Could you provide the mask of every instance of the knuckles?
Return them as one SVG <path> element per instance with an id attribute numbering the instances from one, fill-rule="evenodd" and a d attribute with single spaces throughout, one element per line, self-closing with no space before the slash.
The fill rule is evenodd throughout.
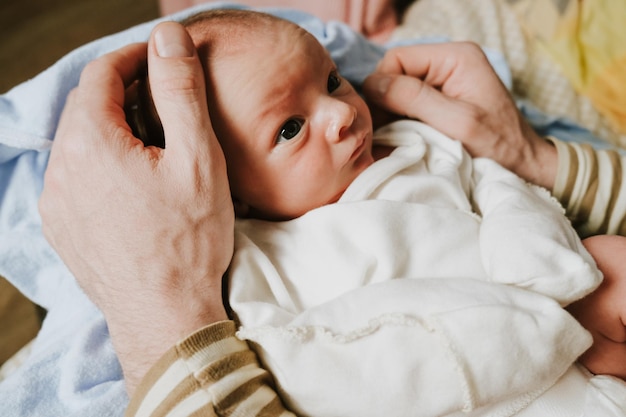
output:
<path id="1" fill-rule="evenodd" d="M 169 100 L 184 101 L 195 98 L 204 100 L 205 94 L 205 85 L 203 77 L 199 74 L 193 71 L 187 63 L 177 63 L 176 67 L 171 69 L 163 78 L 156 74 L 150 77 L 151 83 L 150 88 L 155 100 L 158 100 L 157 95 Z"/>
<path id="2" fill-rule="evenodd" d="M 450 46 L 450 54 L 455 54 L 458 61 L 464 61 L 468 64 L 472 65 L 488 63 L 488 60 L 482 48 L 478 43 L 471 41 L 457 41 L 446 44 Z"/>

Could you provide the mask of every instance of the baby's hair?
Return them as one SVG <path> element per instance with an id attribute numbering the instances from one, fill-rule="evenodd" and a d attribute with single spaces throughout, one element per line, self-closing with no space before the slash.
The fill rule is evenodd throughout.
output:
<path id="1" fill-rule="evenodd" d="M 251 10 L 241 9 L 210 9 L 192 15 L 188 17 L 180 22 L 184 27 L 190 27 L 200 22 L 201 23 L 208 22 L 213 20 L 229 24 L 246 25 L 250 25 L 251 28 L 253 24 L 263 22 L 274 23 L 284 20 L 269 14 Z"/>
<path id="2" fill-rule="evenodd" d="M 200 55 L 206 58 L 211 58 L 233 51 L 239 45 L 244 45 L 248 42 L 253 41 L 254 37 L 249 37 L 250 33 L 263 33 L 264 29 L 274 28 L 278 25 L 291 25 L 295 28 L 299 28 L 296 24 L 273 15 L 257 11 L 245 9 L 212 9 L 193 14 L 179 23 L 185 26 L 192 37 Z"/>
<path id="3" fill-rule="evenodd" d="M 209 9 L 192 15 L 182 20 L 180 24 L 184 26 L 191 26 L 195 23 L 215 19 L 226 21 L 230 23 L 242 23 L 251 22 L 257 20 L 271 20 L 275 21 L 281 19 L 273 15 L 257 11 L 245 9 Z"/>

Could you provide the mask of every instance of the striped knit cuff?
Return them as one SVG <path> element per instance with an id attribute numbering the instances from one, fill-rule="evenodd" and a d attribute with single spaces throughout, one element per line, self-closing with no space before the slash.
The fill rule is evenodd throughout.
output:
<path id="1" fill-rule="evenodd" d="M 270 374 L 260 367 L 255 354 L 246 343 L 235 336 L 236 327 L 233 321 L 224 321 L 206 327 L 185 339 L 167 352 L 150 370 L 138 388 L 127 411 L 126 416 L 144 417 L 171 416 L 277 416 L 285 417 L 294 415 L 285 410 L 275 391 Z"/>

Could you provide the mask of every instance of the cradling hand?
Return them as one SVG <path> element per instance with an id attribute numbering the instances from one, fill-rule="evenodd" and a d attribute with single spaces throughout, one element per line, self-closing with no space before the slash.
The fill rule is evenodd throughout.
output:
<path id="1" fill-rule="evenodd" d="M 506 88 L 501 82 L 482 51 L 476 44 L 465 42 L 422 44 L 396 48 L 388 51 L 375 72 L 368 77 L 363 86 L 366 97 L 373 104 L 390 112 L 423 121 L 449 136 L 462 142 L 470 154 L 475 157 L 490 157 L 527 180 L 551 189 L 556 175 L 557 156 L 554 147 L 538 135 L 523 118 Z"/>
<path id="2" fill-rule="evenodd" d="M 165 149 L 147 146 L 134 136 L 125 120 L 124 105 L 128 87 L 140 77 L 146 61 L 146 44 L 134 44 L 95 60 L 84 69 L 78 87 L 70 94 L 59 124 L 51 153 L 40 204 L 44 233 L 91 299 L 103 311 L 130 390 L 168 347 L 202 326 L 227 318 L 222 299 L 222 279 L 233 253 L 234 217 L 223 154 L 213 131 L 208 113 L 202 68 L 192 42 L 183 27 L 176 23 L 168 22 L 155 27 L 148 45 L 147 56 L 152 93 L 163 127 L 166 142 Z"/>

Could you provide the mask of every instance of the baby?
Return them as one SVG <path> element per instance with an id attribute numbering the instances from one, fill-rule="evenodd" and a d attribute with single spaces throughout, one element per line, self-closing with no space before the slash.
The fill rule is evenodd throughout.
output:
<path id="1" fill-rule="evenodd" d="M 401 277 L 422 278 L 476 278 L 513 285 L 549 296 L 577 313 L 577 317 L 589 317 L 576 301 L 595 290 L 601 276 L 558 206 L 544 191 L 528 185 L 489 160 L 472 160 L 458 144 L 418 122 L 401 121 L 374 132 L 370 108 L 350 84 L 340 76 L 330 56 L 312 35 L 291 23 L 266 14 L 248 11 L 221 10 L 201 13 L 184 22 L 205 65 L 209 109 L 214 128 L 225 155 L 234 205 L 238 216 L 236 253 L 231 270 L 230 300 L 237 317 L 245 325 L 262 325 L 256 317 L 272 315 L 280 318 L 314 309 L 359 287 Z M 136 132 L 150 144 L 162 144 L 158 120 L 145 90 L 134 117 Z M 581 319 L 594 335 L 595 347 L 602 347 L 602 337 L 626 341 L 621 317 L 626 317 L 622 304 L 600 323 Z M 595 373 L 611 373 L 612 360 L 620 361 L 624 354 L 606 355 L 601 351 L 584 362 Z M 620 238 L 607 238 L 588 245 L 592 255 L 606 259 L 606 252 L 625 245 Z M 605 279 L 597 293 L 624 281 L 614 266 L 604 268 Z M 264 293 L 276 306 L 260 313 L 252 307 Z M 410 210 L 390 202 L 410 202 Z M 263 358 L 274 373 L 271 356 Z M 593 303 L 584 309 L 601 308 Z M 373 199 L 382 204 L 365 204 Z M 333 263 L 332 271 L 322 267 Z"/>

